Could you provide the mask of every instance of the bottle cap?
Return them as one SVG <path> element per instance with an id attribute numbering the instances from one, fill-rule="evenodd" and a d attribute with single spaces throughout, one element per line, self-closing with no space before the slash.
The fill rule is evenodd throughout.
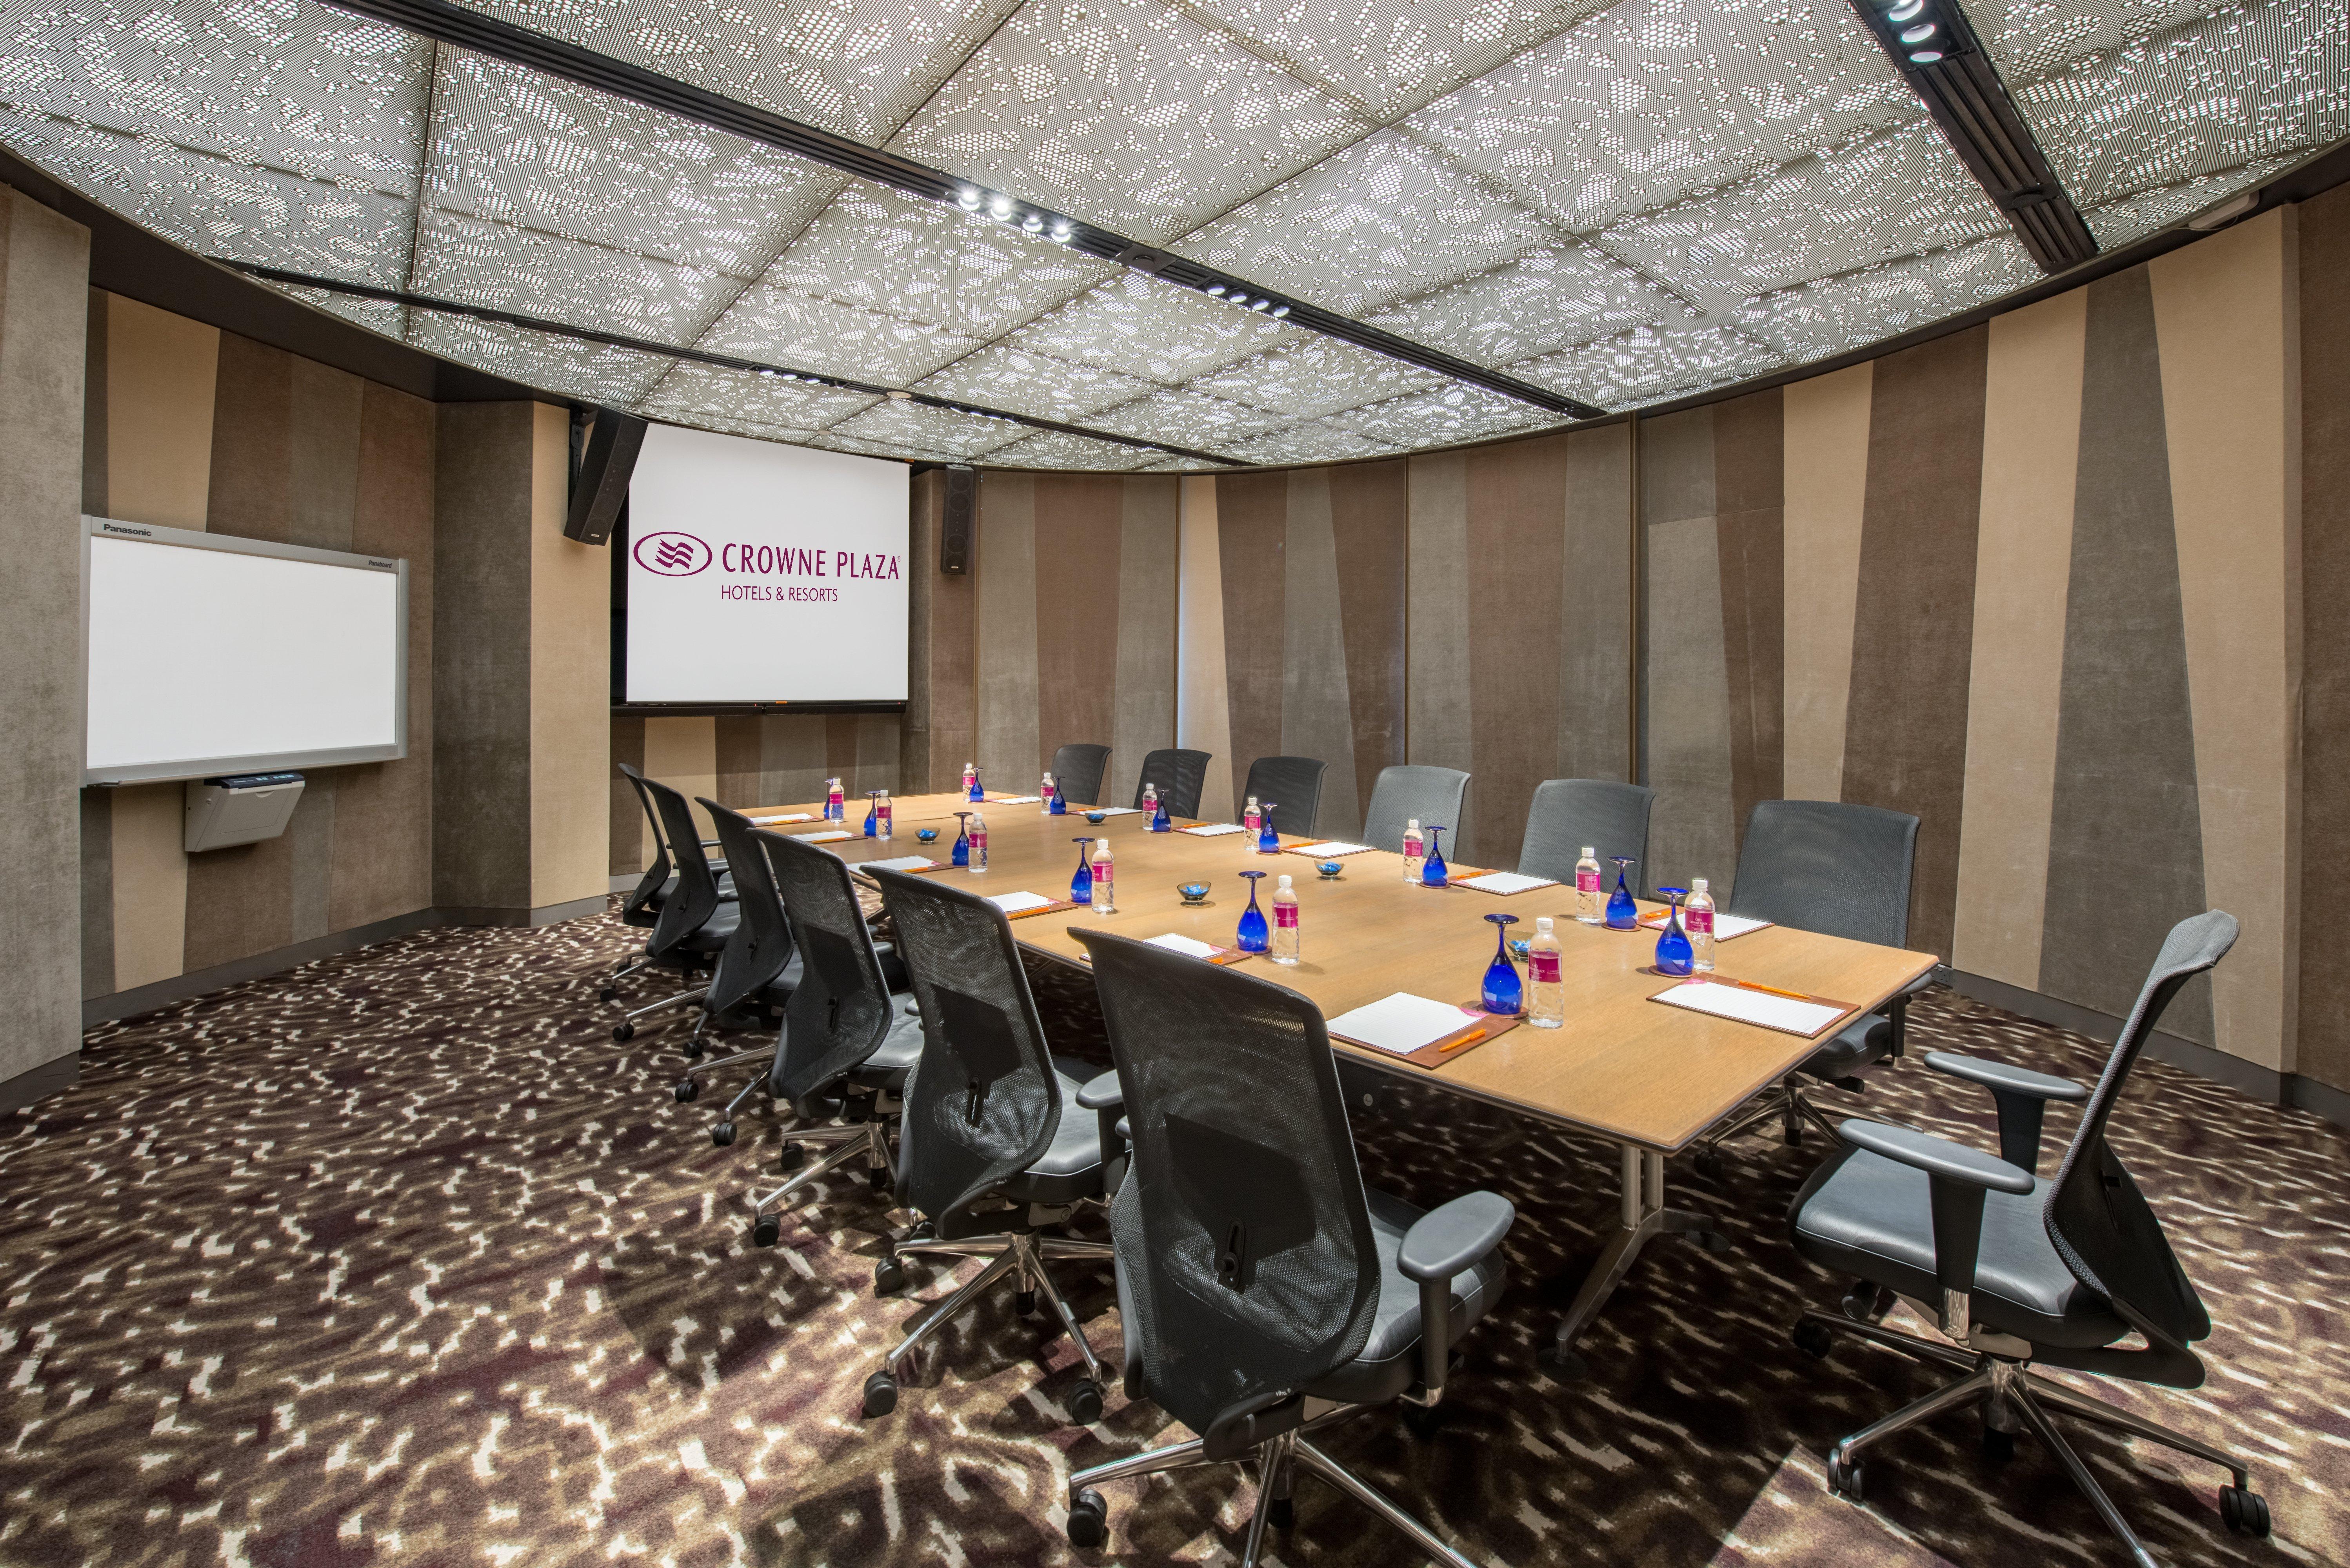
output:
<path id="1" fill-rule="evenodd" d="M 1595 850 L 1594 846 L 1586 846 L 1581 848 L 1581 857 L 1587 859 L 1595 857 Z"/>
<path id="2" fill-rule="evenodd" d="M 1696 893 L 1704 893 L 1708 890 L 1709 883 L 1707 878 L 1696 877 L 1691 880 L 1691 892 Z"/>
<path id="3" fill-rule="evenodd" d="M 1289 890 L 1292 886 L 1291 877 L 1287 875 L 1281 875 L 1277 880 L 1277 888 L 1281 890 Z"/>
<path id="4" fill-rule="evenodd" d="M 1408 819 L 1407 831 L 1418 831 L 1420 827 L 1420 823 L 1419 819 Z"/>

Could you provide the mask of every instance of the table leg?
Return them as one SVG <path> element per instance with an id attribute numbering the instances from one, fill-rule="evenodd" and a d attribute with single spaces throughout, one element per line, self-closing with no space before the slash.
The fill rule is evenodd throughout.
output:
<path id="1" fill-rule="evenodd" d="M 1662 1154 L 1627 1144 L 1619 1145 L 1619 1224 L 1583 1282 L 1542 1359 L 1547 1370 L 1563 1380 L 1577 1379 L 1587 1374 L 1587 1366 L 1573 1345 L 1619 1284 L 1648 1241 L 1659 1235 L 1682 1234 L 1711 1251 L 1725 1250 L 1727 1243 L 1702 1213 L 1668 1207 L 1665 1200 L 1664 1161 Z"/>

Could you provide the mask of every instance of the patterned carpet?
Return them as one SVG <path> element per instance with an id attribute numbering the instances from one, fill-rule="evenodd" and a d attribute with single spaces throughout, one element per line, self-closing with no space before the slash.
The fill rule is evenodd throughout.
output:
<path id="1" fill-rule="evenodd" d="M 623 937 L 598 919 L 544 930 L 435 929 L 92 1033 L 78 1086 L 0 1124 L 0 1562 L 11 1564 L 955 1564 L 1079 1563 L 1058 1528 L 1066 1470 L 1160 1438 L 1167 1418 L 1118 1395 L 1092 1429 L 1064 1423 L 1075 1352 L 1014 1315 L 1007 1293 L 943 1335 L 889 1418 L 859 1419 L 861 1379 L 914 1306 L 869 1293 L 884 1199 L 844 1180 L 794 1214 L 775 1251 L 746 1244 L 739 1194 L 773 1168 L 779 1124 L 761 1106 L 730 1150 L 709 1143 L 714 1102 L 673 1103 L 676 1027 L 615 1047 L 595 987 Z M 1833 1304 L 1842 1286 L 1799 1262 L 1783 1240 L 1785 1202 L 1820 1150 L 1755 1142 L 1721 1186 L 1672 1168 L 1677 1200 L 1712 1210 L 1734 1250 L 1652 1249 L 1586 1340 L 1592 1377 L 1563 1387 L 1534 1367 L 1563 1292 L 1533 1282 L 1577 1267 L 1615 1208 L 1609 1150 L 1414 1091 L 1358 1128 L 1369 1179 L 1427 1203 L 1485 1184 L 1517 1201 L 1516 1291 L 1473 1336 L 1440 1433 L 1420 1440 L 1383 1414 L 1333 1433 L 1328 1447 L 1483 1563 L 2115 1563 L 2120 1554 L 2049 1456 L 2029 1439 L 2003 1470 L 1981 1458 L 1969 1417 L 1939 1421 L 1874 1453 L 1866 1510 L 1825 1492 L 1826 1445 L 1930 1386 L 1925 1371 L 1854 1345 L 1822 1366 L 1785 1339 L 1800 1304 Z M 2084 1432 L 2079 1443 L 2160 1558 L 2173 1563 L 2350 1561 L 2350 1352 L 2336 1312 L 2350 1269 L 2350 1137 L 2149 1064 L 2116 1127 L 2219 1323 L 2204 1390 L 2122 1395 L 2169 1422 L 2248 1450 L 2277 1524 L 2265 1544 L 2219 1529 L 2211 1468 Z M 1111 1541 L 1091 1562 L 1229 1562 L 1253 1498 L 1228 1469 L 1110 1488 Z M 1913 1039 L 2086 1077 L 2101 1050 L 1938 991 L 1916 1012 Z M 1337 1493 L 1305 1482 L 1278 1562 L 1409 1565 L 1417 1554 Z M 1911 1057 L 1872 1078 L 1873 1111 L 1987 1142 L 1989 1106 Z M 1106 1277 L 1066 1272 L 1104 1354 L 1118 1341 Z"/>

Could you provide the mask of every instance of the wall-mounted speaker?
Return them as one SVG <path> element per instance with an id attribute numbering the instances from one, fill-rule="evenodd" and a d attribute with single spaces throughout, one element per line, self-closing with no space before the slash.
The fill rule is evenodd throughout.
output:
<path id="1" fill-rule="evenodd" d="M 966 575 L 970 569 L 976 509 L 977 474 L 975 469 L 956 464 L 944 469 L 946 489 L 940 538 L 940 571 L 945 575 Z"/>
<path id="2" fill-rule="evenodd" d="M 647 427 L 646 421 L 601 407 L 595 414 L 572 480 L 565 536 L 598 547 L 608 543 L 629 493 L 629 481 Z"/>

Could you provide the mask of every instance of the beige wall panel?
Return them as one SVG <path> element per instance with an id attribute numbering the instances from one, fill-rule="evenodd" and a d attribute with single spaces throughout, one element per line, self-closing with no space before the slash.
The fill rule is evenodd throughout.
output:
<path id="1" fill-rule="evenodd" d="M 2039 980 L 2080 430 L 2087 296 L 2076 289 L 1990 322 L 1982 480 L 1972 630 L 1967 759 L 1951 964 L 2030 990 Z"/>
<path id="2" fill-rule="evenodd" d="M 648 717 L 644 722 L 644 775 L 678 790 L 691 802 L 702 795 L 719 799 L 716 719 L 709 716 L 684 717 Z M 693 812 L 705 837 L 715 836 L 705 812 L 696 805 Z M 820 798 L 823 790 L 820 779 L 811 798 Z M 650 845 L 648 840 L 645 856 L 650 861 Z"/>
<path id="3" fill-rule="evenodd" d="M 107 473 L 109 514 L 126 521 L 197 530 L 206 528 L 220 338 L 220 329 L 120 296 L 106 293 Z"/>
<path id="4" fill-rule="evenodd" d="M 569 414 L 565 409 L 541 403 L 533 409 L 531 532 L 531 907 L 538 909 L 604 894 L 608 887 L 609 740 L 609 553 L 564 537 L 569 472 Z M 715 774 L 714 731 L 709 773 Z"/>
<path id="5" fill-rule="evenodd" d="M 964 761 L 977 762 L 987 787 L 1031 794 L 1040 775 L 1039 694 L 1035 572 L 1036 481 L 1027 474 L 991 472 L 981 481 L 976 554 L 977 755 L 972 758 L 946 759 L 946 784 L 954 788 Z"/>
<path id="6" fill-rule="evenodd" d="M 2242 940 L 2212 976 L 2216 1042 L 2221 1049 L 2274 1069 L 2293 1070 L 2292 1001 L 2298 990 L 2298 877 L 2294 873 L 2298 802 L 2300 408 L 2292 209 L 2271 212 L 2150 263 L 2179 568 L 2208 900 L 2242 921 Z"/>
<path id="7" fill-rule="evenodd" d="M 1357 780 L 1329 468 L 1299 470 L 1290 474 L 1284 586 L 1282 753 L 1315 757 L 1328 763 L 1317 808 L 1316 833 L 1337 838 L 1360 833 L 1364 815 Z"/>
<path id="8" fill-rule="evenodd" d="M 1118 580 L 1116 700 L 1110 777 L 1103 800 L 1111 804 L 1129 804 L 1139 788 L 1141 766 L 1149 751 L 1173 745 L 1176 728 L 1176 599 L 1180 565 L 1180 481 L 1172 477 L 1135 476 L 1124 482 Z"/>
<path id="9" fill-rule="evenodd" d="M 1473 773 L 1468 588 L 1467 457 L 1460 452 L 1410 458 L 1409 465 L 1409 604 L 1407 629 L 1407 760 L 1409 763 L 1445 766 Z M 1444 846 L 1465 863 L 1476 864 L 1473 831 L 1480 800 L 1472 775 L 1459 826 Z"/>
<path id="10" fill-rule="evenodd" d="M 1211 820 L 1235 821 L 1231 758 L 1231 732 L 1216 478 L 1211 475 L 1189 475 L 1181 479 L 1178 649 L 1177 745 L 1209 752 L 1213 758 L 1201 800 L 1201 816 Z"/>
<path id="11" fill-rule="evenodd" d="M 1787 799 L 1840 799 L 1866 472 L 1874 367 L 1865 364 L 1792 384 L 1784 388 L 1784 790 Z"/>
<path id="12" fill-rule="evenodd" d="M 111 896 L 115 950 L 114 990 L 121 991 L 176 976 L 183 971 L 189 861 L 184 850 L 184 786 L 177 782 L 124 786 L 113 791 L 112 852 L 113 877 Z"/>

